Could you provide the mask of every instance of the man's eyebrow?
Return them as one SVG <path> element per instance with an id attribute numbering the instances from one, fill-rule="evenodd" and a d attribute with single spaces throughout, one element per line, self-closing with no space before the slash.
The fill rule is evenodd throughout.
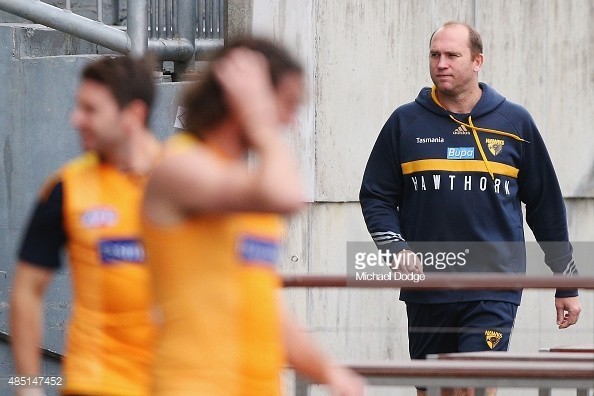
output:
<path id="1" fill-rule="evenodd" d="M 430 54 L 439 54 L 443 53 L 449 55 L 461 55 L 462 53 L 462 51 L 447 50 L 443 51 L 437 50 L 430 50 Z"/>

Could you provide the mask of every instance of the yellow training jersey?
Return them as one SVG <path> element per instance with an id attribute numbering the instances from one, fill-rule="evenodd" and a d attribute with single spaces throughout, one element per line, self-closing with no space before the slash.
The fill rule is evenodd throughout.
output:
<path id="1" fill-rule="evenodd" d="M 74 301 L 68 331 L 64 365 L 63 369 L 66 381 L 64 394 L 123 395 L 149 395 L 151 379 L 149 369 L 152 361 L 155 331 L 150 312 L 152 301 L 149 273 L 145 261 L 145 253 L 139 237 L 140 227 L 139 206 L 145 178 L 123 173 L 109 165 L 101 163 L 95 154 L 86 154 L 63 168 L 60 175 L 63 186 L 63 210 L 64 228 L 67 235 L 67 248 L 70 259 Z"/>
<path id="2" fill-rule="evenodd" d="M 250 395 L 266 396 L 280 394 L 280 374 L 284 361 L 284 353 L 277 295 L 280 282 L 276 269 L 285 224 L 278 215 L 246 213 L 237 214 L 198 215 L 175 226 L 158 226 L 143 218 L 143 235 L 155 287 L 155 298 L 162 311 L 163 323 L 158 336 L 154 369 L 155 381 L 154 395 L 194 395 L 227 396 Z M 174 145 L 181 143 L 192 145 L 186 137 L 176 138 Z"/>

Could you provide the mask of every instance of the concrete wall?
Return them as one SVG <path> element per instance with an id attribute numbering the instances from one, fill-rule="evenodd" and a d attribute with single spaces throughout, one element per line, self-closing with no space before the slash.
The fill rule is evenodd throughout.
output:
<path id="1" fill-rule="evenodd" d="M 291 136 L 313 202 L 306 212 L 292 220 L 283 270 L 288 273 L 323 273 L 344 274 L 346 269 L 346 241 L 370 241 L 358 204 L 358 190 L 368 156 L 379 131 L 394 108 L 414 99 L 421 87 L 430 85 L 428 66 L 428 43 L 431 33 L 446 20 L 464 20 L 474 25 L 482 34 L 485 47 L 485 65 L 480 78 L 511 100 L 523 105 L 531 112 L 545 139 L 556 167 L 566 201 L 571 238 L 575 241 L 594 241 L 594 202 L 593 187 L 594 145 L 590 143 L 594 114 L 594 29 L 590 22 L 594 16 L 594 3 L 590 0 L 499 0 L 489 1 L 467 0 L 376 0 L 308 0 L 297 2 L 282 0 L 253 0 L 252 31 L 256 34 L 267 34 L 289 46 L 303 61 L 307 74 L 309 99 Z M 288 304 L 326 350 L 341 359 L 387 359 L 408 357 L 404 303 L 398 302 L 398 291 L 338 290 L 294 290 L 285 291 Z M 511 343 L 511 350 L 529 352 L 548 345 L 594 342 L 594 293 L 582 292 L 583 313 L 579 324 L 563 331 L 556 329 L 552 290 L 525 291 Z M 594 275 L 594 269 L 587 260 L 577 263 L 583 274 Z M 370 394 L 393 394 L 394 390 L 375 390 Z M 413 389 L 398 389 L 397 394 L 414 394 Z M 534 273 L 547 273 L 543 263 Z M 528 228 L 526 238 L 534 240 Z"/>
<path id="2" fill-rule="evenodd" d="M 80 154 L 77 132 L 70 126 L 69 119 L 74 103 L 74 97 L 81 68 L 96 56 L 97 46 L 36 25 L 5 25 L 0 25 L 0 78 L 3 82 L 3 88 L 0 93 L 0 206 L 0 272 L 0 290 L 0 332 L 8 333 L 8 303 L 17 247 L 37 193 L 44 179 L 66 161 Z M 52 351 L 63 353 L 64 334 L 70 307 L 70 282 L 68 268 L 64 267 L 57 273 L 45 299 L 45 328 L 43 346 Z M 177 97 L 184 83 L 160 83 L 158 87 L 157 100 L 150 126 L 161 139 L 172 133 L 177 106 Z M 0 377 L 5 378 L 15 373 L 7 345 L 0 339 Z M 54 361 L 44 360 L 44 375 L 58 375 L 60 367 Z M 0 384 L 0 395 L 9 394 L 4 384 Z"/>

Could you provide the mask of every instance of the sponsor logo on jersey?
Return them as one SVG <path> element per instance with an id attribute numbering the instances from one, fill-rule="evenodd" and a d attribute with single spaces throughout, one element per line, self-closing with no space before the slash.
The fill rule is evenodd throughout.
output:
<path id="1" fill-rule="evenodd" d="M 497 344 L 499 343 L 503 336 L 502 333 L 492 330 L 486 330 L 485 333 L 486 342 L 490 349 L 494 349 Z"/>
<path id="2" fill-rule="evenodd" d="M 92 229 L 94 228 L 109 227 L 113 226 L 117 224 L 119 218 L 118 213 L 114 208 L 107 206 L 102 206 L 98 207 L 92 208 L 82 213 L 80 220 L 84 228 Z"/>
<path id="3" fill-rule="evenodd" d="M 470 135 L 470 131 L 463 125 L 461 125 L 455 129 L 452 133 L 454 135 Z"/>
<path id="4" fill-rule="evenodd" d="M 120 262 L 124 262 L 141 263 L 145 261 L 145 253 L 144 248 L 139 239 L 107 239 L 99 241 L 99 253 L 102 264 L 114 264 Z"/>
<path id="5" fill-rule="evenodd" d="M 504 140 L 499 139 L 487 138 L 486 141 L 489 151 L 495 156 L 499 154 L 501 152 L 504 145 Z"/>
<path id="6" fill-rule="evenodd" d="M 474 159 L 474 147 L 448 147 L 447 150 L 447 159 Z"/>
<path id="7" fill-rule="evenodd" d="M 444 139 L 441 137 L 431 137 L 421 138 L 417 137 L 416 139 L 416 143 L 418 144 L 435 143 L 444 143 Z"/>
<path id="8" fill-rule="evenodd" d="M 278 261 L 280 253 L 280 245 L 277 240 L 260 238 L 251 236 L 245 236 L 240 239 L 239 246 L 239 255 L 242 261 L 247 264 L 254 264 L 275 266 Z"/>

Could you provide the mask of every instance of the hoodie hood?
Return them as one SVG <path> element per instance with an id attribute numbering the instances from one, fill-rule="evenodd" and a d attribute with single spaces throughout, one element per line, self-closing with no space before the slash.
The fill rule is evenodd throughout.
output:
<path id="1" fill-rule="evenodd" d="M 479 85 L 482 91 L 482 96 L 474 107 L 469 115 L 474 119 L 477 119 L 497 109 L 506 99 L 485 83 L 480 82 Z M 439 103 L 433 93 L 435 88 L 426 87 L 420 90 L 418 97 L 414 101 L 433 113 L 449 118 L 452 113 L 444 109 Z"/>

